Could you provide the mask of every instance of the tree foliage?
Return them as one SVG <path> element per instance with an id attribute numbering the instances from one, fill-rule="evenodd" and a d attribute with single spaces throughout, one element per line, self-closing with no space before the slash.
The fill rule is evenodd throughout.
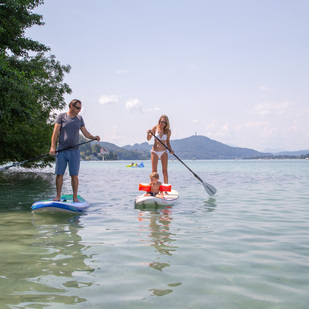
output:
<path id="1" fill-rule="evenodd" d="M 34 13 L 33 10 L 39 5 L 43 4 L 44 0 L 8 0 L 0 2 L 0 131 L 0 164 L 6 163 L 10 161 L 21 161 L 48 152 L 50 145 L 50 140 L 52 132 L 52 122 L 55 117 L 54 110 L 61 109 L 65 106 L 64 95 L 71 92 L 69 86 L 63 82 L 65 74 L 70 72 L 70 66 L 64 66 L 59 63 L 54 55 L 46 55 L 50 48 L 25 36 L 25 30 L 35 25 L 39 26 L 43 25 L 42 16 Z M 45 166 L 50 158 L 39 164 L 39 166 Z"/>

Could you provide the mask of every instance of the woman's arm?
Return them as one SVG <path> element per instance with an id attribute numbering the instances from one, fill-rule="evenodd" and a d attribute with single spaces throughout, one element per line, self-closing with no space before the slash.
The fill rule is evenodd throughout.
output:
<path id="1" fill-rule="evenodd" d="M 147 140 L 149 141 L 152 137 L 151 131 L 154 135 L 156 131 L 156 127 L 155 125 L 152 129 L 147 131 Z"/>

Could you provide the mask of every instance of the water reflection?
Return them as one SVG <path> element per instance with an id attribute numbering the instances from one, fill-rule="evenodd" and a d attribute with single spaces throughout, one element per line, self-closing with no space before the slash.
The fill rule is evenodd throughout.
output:
<path id="1" fill-rule="evenodd" d="M 29 205 L 31 206 L 35 201 L 45 199 L 55 194 L 55 186 L 54 175 L 51 173 L 30 171 L 23 169 L 19 169 L 17 170 L 11 170 L 4 172 L 0 172 L 0 198 L 1 202 L 0 207 L 0 211 L 3 212 L 14 210 L 29 210 Z"/>
<path id="2" fill-rule="evenodd" d="M 160 205 L 156 203 L 156 204 L 143 205 L 143 204 L 141 205 L 135 204 L 134 207 L 136 209 L 147 211 L 150 211 L 157 212 L 161 210 L 165 210 L 167 206 L 165 205 Z"/>
<path id="3" fill-rule="evenodd" d="M 168 207 L 159 211 L 140 211 L 138 216 L 138 220 L 142 223 L 141 227 L 145 228 L 149 231 L 150 245 L 155 248 L 155 252 L 159 253 L 159 254 L 154 261 L 148 263 L 148 266 L 158 271 L 163 272 L 167 268 L 171 266 L 169 261 L 160 261 L 163 256 L 172 256 L 175 251 L 176 253 L 177 247 L 172 243 L 176 241 L 176 239 L 172 237 L 176 235 L 170 232 L 172 220 L 173 220 L 172 213 L 172 207 Z M 169 289 L 153 289 L 149 290 L 153 296 L 164 296 L 174 291 L 170 287 L 175 287 L 182 284 L 180 283 L 168 283 Z M 143 238 L 141 241 L 145 241 Z"/>
<path id="4" fill-rule="evenodd" d="M 204 205 L 207 212 L 211 212 L 215 211 L 216 207 L 217 207 L 216 200 L 217 199 L 210 197 L 212 198 L 210 198 L 206 201 L 204 201 Z"/>
<path id="5" fill-rule="evenodd" d="M 146 229 L 149 230 L 151 241 L 151 245 L 155 248 L 158 253 L 165 255 L 172 255 L 172 252 L 176 250 L 177 247 L 171 245 L 176 240 L 172 238 L 173 234 L 170 232 L 170 228 L 172 220 L 172 208 L 168 207 L 158 212 L 155 211 L 147 212 L 140 211 L 138 217 L 139 221 L 145 223 L 141 226 L 145 227 L 149 227 Z M 149 263 L 152 265 L 156 265 L 158 263 Z"/>
<path id="6" fill-rule="evenodd" d="M 169 294 L 173 292 L 173 289 L 151 289 L 150 291 L 152 292 L 152 296 L 164 296 Z M 181 285 L 181 283 L 172 283 L 167 285 L 170 287 L 175 287 Z"/>
<path id="7" fill-rule="evenodd" d="M 55 303 L 64 304 L 73 304 L 85 302 L 88 300 L 78 296 L 76 289 L 93 285 L 93 279 L 89 274 L 94 270 L 88 267 L 85 260 L 89 258 L 85 253 L 85 247 L 81 242 L 81 238 L 78 232 L 82 227 L 79 223 L 79 219 L 73 217 L 33 215 L 29 214 L 23 221 L 21 225 L 12 214 L 1 218 L 1 227 L 6 226 L 7 233 L 1 230 L 2 240 L 0 255 L 1 267 L 0 279 L 2 288 L 2 299 L 1 303 L 8 304 L 12 306 L 34 306 L 37 308 L 42 308 L 47 304 Z"/>

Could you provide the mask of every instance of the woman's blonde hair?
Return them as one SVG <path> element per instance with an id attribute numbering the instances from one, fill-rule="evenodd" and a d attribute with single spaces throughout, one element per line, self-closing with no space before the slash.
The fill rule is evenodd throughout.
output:
<path id="1" fill-rule="evenodd" d="M 170 124 L 168 116 L 164 115 L 163 115 L 159 118 L 158 125 L 160 124 L 160 120 L 163 118 L 165 119 L 166 123 L 165 127 L 164 128 L 164 133 L 167 134 L 170 130 Z"/>

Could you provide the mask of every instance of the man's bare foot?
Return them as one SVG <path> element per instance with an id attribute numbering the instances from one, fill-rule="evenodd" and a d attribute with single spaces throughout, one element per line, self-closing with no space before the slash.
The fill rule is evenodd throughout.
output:
<path id="1" fill-rule="evenodd" d="M 60 201 L 60 198 L 56 197 L 57 198 L 52 199 L 52 201 Z"/>

